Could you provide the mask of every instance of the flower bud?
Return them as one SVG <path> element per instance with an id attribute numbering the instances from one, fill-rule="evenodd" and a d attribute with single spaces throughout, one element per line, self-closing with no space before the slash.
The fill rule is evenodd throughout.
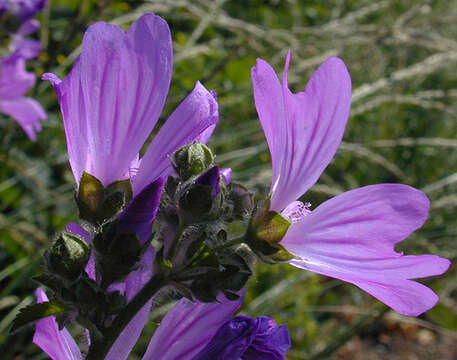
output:
<path id="1" fill-rule="evenodd" d="M 50 272 L 66 279 L 72 281 L 78 278 L 84 269 L 90 257 L 90 248 L 83 239 L 78 236 L 69 233 L 63 232 L 55 241 L 52 246 L 51 249 L 46 252 L 47 265 Z"/>
<path id="2" fill-rule="evenodd" d="M 184 181 L 188 180 L 191 176 L 200 174 L 211 166 L 213 162 L 214 157 L 210 149 L 205 145 L 199 142 L 184 146 L 175 152 L 174 157 L 174 167 L 176 172 Z"/>

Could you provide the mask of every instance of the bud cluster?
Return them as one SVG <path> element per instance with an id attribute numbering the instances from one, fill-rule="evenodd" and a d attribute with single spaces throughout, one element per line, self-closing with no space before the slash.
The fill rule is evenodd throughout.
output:
<path id="1" fill-rule="evenodd" d="M 178 176 L 170 176 L 166 183 L 157 219 L 157 239 L 161 247 L 157 255 L 158 270 L 170 274 L 177 289 L 184 296 L 206 302 L 216 301 L 217 295 L 222 292 L 228 297 L 237 298 L 236 292 L 241 290 L 252 273 L 252 268 L 254 257 L 249 248 L 238 240 L 234 241 L 229 237 L 231 225 L 236 221 L 245 222 L 253 210 L 253 194 L 238 184 L 230 182 L 226 184 L 218 166 L 214 164 L 214 157 L 209 148 L 199 142 L 184 147 L 177 151 L 173 159 L 173 165 Z"/>

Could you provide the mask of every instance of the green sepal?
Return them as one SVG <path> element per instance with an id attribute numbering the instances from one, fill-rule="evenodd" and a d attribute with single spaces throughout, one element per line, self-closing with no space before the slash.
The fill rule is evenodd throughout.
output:
<path id="1" fill-rule="evenodd" d="M 250 222 L 246 236 L 246 242 L 249 246 L 259 257 L 263 261 L 270 264 L 280 262 L 284 262 L 293 259 L 295 256 L 288 252 L 280 243 L 287 232 L 291 224 L 288 220 L 283 217 L 278 213 L 274 211 L 268 210 L 269 204 L 268 199 L 264 205 L 264 206 Z"/>
<path id="2" fill-rule="evenodd" d="M 116 215 L 121 212 L 124 207 L 129 203 L 132 198 L 132 190 L 130 180 L 123 180 L 117 181 L 105 187 L 96 177 L 85 172 L 83 172 L 80 182 L 78 191 L 75 198 L 78 206 L 80 218 L 98 226 L 102 224 Z"/>
<path id="3" fill-rule="evenodd" d="M 102 201 L 104 196 L 103 192 L 104 186 L 96 177 L 91 175 L 84 171 L 81 177 L 77 196 L 77 200 L 79 201 L 78 205 L 84 205 L 83 211 L 88 213 L 88 215 L 93 214 L 96 212 L 99 206 Z"/>
<path id="4" fill-rule="evenodd" d="M 13 332 L 24 326 L 28 325 L 49 316 L 53 316 L 65 313 L 72 310 L 66 306 L 62 303 L 55 300 L 50 301 L 37 304 L 33 304 L 26 307 L 20 310 L 18 314 L 14 320 L 12 325 L 11 332 Z"/>

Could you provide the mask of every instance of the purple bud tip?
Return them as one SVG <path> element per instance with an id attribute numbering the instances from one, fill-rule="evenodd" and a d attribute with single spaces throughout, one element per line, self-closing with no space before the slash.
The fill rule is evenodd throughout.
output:
<path id="1" fill-rule="evenodd" d="M 121 231 L 130 232 L 136 232 L 140 238 L 141 242 L 145 243 L 148 239 L 152 231 L 152 225 L 155 219 L 159 207 L 163 184 L 163 180 L 159 178 L 144 188 L 129 204 L 119 216 L 119 223 Z"/>
<path id="2" fill-rule="evenodd" d="M 232 169 L 230 168 L 225 168 L 220 171 L 223 180 L 226 185 L 228 185 L 231 181 Z"/>
<path id="3" fill-rule="evenodd" d="M 214 166 L 207 170 L 196 179 L 195 184 L 197 184 L 207 186 L 211 186 L 213 187 L 212 196 L 215 197 L 220 191 L 220 185 L 219 181 L 220 175 L 220 171 L 218 166 Z"/>

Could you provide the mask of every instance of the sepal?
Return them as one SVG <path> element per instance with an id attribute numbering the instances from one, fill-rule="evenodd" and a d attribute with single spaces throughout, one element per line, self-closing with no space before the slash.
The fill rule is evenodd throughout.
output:
<path id="1" fill-rule="evenodd" d="M 288 252 L 280 243 L 290 227 L 291 223 L 277 212 L 269 210 L 269 201 L 268 199 L 264 205 L 251 220 L 246 233 L 245 241 L 254 252 L 258 255 L 260 259 L 266 263 L 273 264 L 279 262 L 284 262 L 293 259 L 295 256 Z"/>
<path id="2" fill-rule="evenodd" d="M 97 178 L 85 172 L 84 171 L 80 181 L 78 192 L 75 197 L 78 206 L 80 218 L 96 226 L 100 226 L 105 222 L 121 212 L 132 198 L 132 189 L 130 180 L 122 180 L 112 183 L 105 187 Z"/>

